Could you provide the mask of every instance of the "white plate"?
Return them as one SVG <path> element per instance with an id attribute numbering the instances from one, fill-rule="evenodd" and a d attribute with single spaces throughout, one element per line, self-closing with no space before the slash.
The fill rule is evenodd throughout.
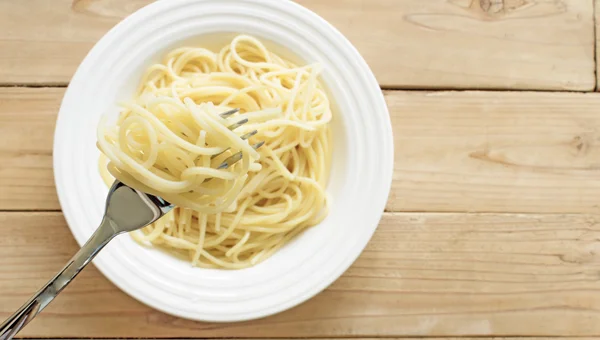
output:
<path id="1" fill-rule="evenodd" d="M 86 241 L 101 220 L 107 190 L 99 176 L 97 162 L 99 153 L 95 146 L 97 125 L 102 114 L 117 115 L 117 103 L 131 97 L 144 69 L 153 62 L 160 60 L 169 49 L 186 44 L 214 45 L 221 36 L 236 33 L 250 34 L 282 46 L 306 61 L 322 63 L 324 67 L 323 80 L 336 104 L 333 125 L 334 140 L 331 179 L 327 190 L 333 200 L 330 214 L 321 224 L 307 231 L 266 261 L 252 268 L 234 271 L 199 269 L 152 248 L 146 248 L 134 243 L 128 235 L 122 235 L 109 244 L 94 261 L 99 270 L 126 293 L 155 308 L 179 317 L 207 321 L 239 321 L 263 317 L 293 307 L 320 292 L 340 276 L 360 254 L 374 232 L 382 215 L 391 185 L 393 162 L 393 141 L 390 120 L 385 101 L 377 82 L 364 60 L 346 38 L 327 22 L 310 11 L 292 2 L 276 0 L 171 0 L 156 2 L 131 15 L 106 34 L 89 53 L 76 72 L 64 97 L 57 122 L 54 149 L 54 167 L 57 190 L 63 211 L 72 232 L 80 245 Z"/>

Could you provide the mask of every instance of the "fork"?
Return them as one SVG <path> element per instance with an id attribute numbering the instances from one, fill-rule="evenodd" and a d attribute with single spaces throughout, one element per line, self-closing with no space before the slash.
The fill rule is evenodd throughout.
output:
<path id="1" fill-rule="evenodd" d="M 136 230 L 154 222 L 172 209 L 173 205 L 161 198 L 138 191 L 116 180 L 110 189 L 106 202 L 105 213 L 100 225 L 89 239 L 83 246 L 71 259 L 61 271 L 44 286 L 17 311 L 0 326 L 0 340 L 10 340 L 54 299 L 77 275 L 113 238 L 122 233 Z"/>
<path id="2" fill-rule="evenodd" d="M 172 204 L 161 198 L 132 188 L 117 180 L 113 184 L 110 189 L 106 200 L 104 216 L 98 228 L 82 247 L 71 259 L 61 271 L 45 285 L 20 308 L 16 312 L 0 325 L 0 340 L 10 340 L 50 303 L 111 240 L 122 233 L 138 230 L 154 222 L 174 208 Z M 219 165 L 218 169 L 224 169 L 234 164 L 242 158 L 242 153 L 238 152 L 227 158 Z M 249 121 L 244 119 L 228 127 L 233 130 Z M 239 111 L 235 109 L 220 114 L 223 119 Z M 253 131 L 240 137 L 246 139 L 257 133 Z M 253 148 L 257 149 L 264 144 L 261 142 L 253 145 Z"/>

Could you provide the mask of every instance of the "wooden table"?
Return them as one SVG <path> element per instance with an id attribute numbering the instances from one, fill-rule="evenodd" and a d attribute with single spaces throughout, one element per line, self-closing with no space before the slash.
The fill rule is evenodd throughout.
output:
<path id="1" fill-rule="evenodd" d="M 372 241 L 357 262 L 324 293 L 289 311 L 259 321 L 230 324 L 212 324 L 181 320 L 151 309 L 122 293 L 91 266 L 58 299 L 20 334 L 24 337 L 259 338 L 491 337 L 600 336 L 600 94 L 596 92 L 595 21 L 594 0 L 304 0 L 299 1 L 333 23 L 359 48 L 378 78 L 390 109 L 396 144 L 394 181 L 386 212 Z M 54 187 L 52 168 L 52 142 L 55 119 L 66 85 L 85 54 L 111 26 L 150 0 L 0 0 L 0 283 L 0 320 L 8 316 L 66 262 L 78 248 L 61 214 Z"/>

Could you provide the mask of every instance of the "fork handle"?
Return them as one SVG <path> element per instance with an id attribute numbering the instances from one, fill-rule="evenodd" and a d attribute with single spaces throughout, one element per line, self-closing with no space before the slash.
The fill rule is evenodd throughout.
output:
<path id="1" fill-rule="evenodd" d="M 101 223 L 99 227 L 81 249 L 77 252 L 60 272 L 45 285 L 18 310 L 0 325 L 0 340 L 10 340 L 52 301 L 77 275 L 97 254 L 105 245 L 117 235 L 111 221 L 105 218 Z"/>

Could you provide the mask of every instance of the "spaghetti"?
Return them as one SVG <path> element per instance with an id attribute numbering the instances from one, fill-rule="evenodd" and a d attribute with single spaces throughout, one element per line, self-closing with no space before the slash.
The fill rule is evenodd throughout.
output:
<path id="1" fill-rule="evenodd" d="M 162 197 L 178 206 L 166 216 L 132 235 L 136 241 L 161 247 L 172 253 L 189 258 L 193 265 L 201 267 L 237 269 L 249 267 L 264 260 L 305 229 L 317 224 L 327 215 L 328 203 L 325 192 L 331 155 L 330 122 L 332 115 L 329 100 L 318 78 L 322 68 L 317 64 L 298 66 L 270 51 L 258 39 L 240 34 L 217 53 L 203 48 L 183 47 L 170 52 L 162 63 L 152 65 L 146 72 L 134 100 L 126 105 L 114 125 L 99 124 L 97 145 L 102 152 L 100 171 L 108 185 L 114 177 L 133 187 Z M 217 169 L 221 161 L 238 152 L 243 155 L 241 161 L 226 169 Z M 232 130 L 227 126 L 246 118 L 249 122 Z M 225 118 L 218 114 L 238 108 L 240 112 Z M 256 150 L 251 145 L 263 141 L 263 146 Z"/>

